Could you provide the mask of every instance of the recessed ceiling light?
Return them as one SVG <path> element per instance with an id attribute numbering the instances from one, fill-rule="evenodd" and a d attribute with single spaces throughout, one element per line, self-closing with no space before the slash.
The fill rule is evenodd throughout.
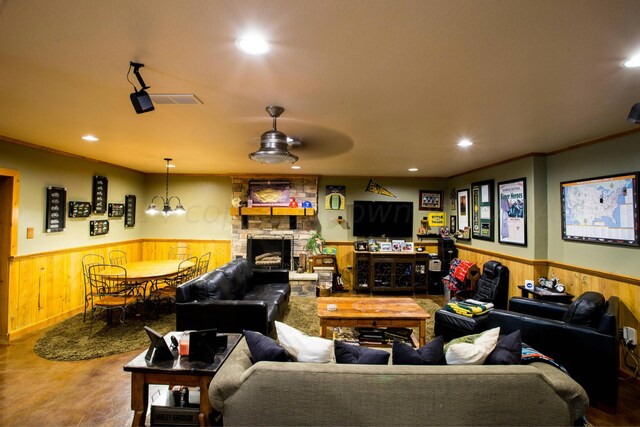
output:
<path id="1" fill-rule="evenodd" d="M 173 164 L 167 164 L 167 166 L 165 167 L 169 168 L 173 168 L 177 167 Z"/>
<path id="2" fill-rule="evenodd" d="M 92 135 L 84 135 L 86 136 L 82 136 L 82 139 L 89 142 L 95 142 L 99 140 L 100 139 Z"/>
<path id="3" fill-rule="evenodd" d="M 622 65 L 626 68 L 633 68 L 640 67 L 640 53 L 637 53 L 625 61 Z"/>
<path id="4" fill-rule="evenodd" d="M 295 165 L 290 167 L 293 169 L 299 169 L 302 167 Z"/>
<path id="5" fill-rule="evenodd" d="M 254 34 L 240 37 L 236 41 L 236 47 L 245 53 L 252 55 L 262 55 L 267 53 L 270 49 L 269 45 L 264 38 Z"/>
<path id="6" fill-rule="evenodd" d="M 465 138 L 460 140 L 459 141 L 457 145 L 461 147 L 468 147 L 474 144 L 473 143 L 470 139 Z"/>
<path id="7" fill-rule="evenodd" d="M 408 171 L 413 172 L 419 171 L 418 170 L 418 168 L 409 168 Z"/>

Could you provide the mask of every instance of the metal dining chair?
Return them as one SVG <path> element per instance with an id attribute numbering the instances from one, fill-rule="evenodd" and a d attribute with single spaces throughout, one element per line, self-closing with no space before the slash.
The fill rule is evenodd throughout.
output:
<path id="1" fill-rule="evenodd" d="M 118 265 L 122 266 L 123 265 L 127 263 L 127 261 L 126 252 L 125 252 L 121 250 L 111 250 L 109 253 L 109 260 L 111 264 Z"/>
<path id="2" fill-rule="evenodd" d="M 103 255 L 93 254 L 88 254 L 82 257 L 82 266 L 84 286 L 85 295 L 84 308 L 83 318 L 83 322 L 86 321 L 87 307 L 93 309 L 92 300 L 92 296 L 91 287 L 89 281 L 89 267 L 98 264 L 106 264 Z"/>
<path id="3" fill-rule="evenodd" d="M 198 277 L 209 271 L 208 270 L 209 264 L 211 256 L 211 252 L 207 252 L 200 257 L 198 261 L 197 270 L 194 275 L 194 277 Z"/>
<path id="4" fill-rule="evenodd" d="M 170 278 L 164 279 L 164 287 L 159 283 L 155 284 L 156 289 L 150 292 L 150 298 L 155 301 L 156 315 L 159 317 L 160 306 L 163 300 L 169 304 L 169 311 L 171 311 L 171 305 L 175 302 L 177 286 L 194 278 L 199 266 L 198 258 L 194 256 L 181 261 L 176 275 Z"/>
<path id="5" fill-rule="evenodd" d="M 121 310 L 120 319 L 120 323 L 124 326 L 126 312 L 129 307 L 134 306 L 138 303 L 140 295 L 138 286 L 131 286 L 127 279 L 127 273 L 125 268 L 121 266 L 110 264 L 95 264 L 88 267 L 88 275 L 91 291 L 92 311 L 92 316 L 89 334 L 91 339 L 93 326 L 96 320 L 98 310 L 107 310 L 107 322 L 109 323 L 111 319 L 113 310 Z M 101 274 L 107 268 L 112 272 L 108 276 Z M 144 324 L 144 304 L 142 304 L 142 318 Z"/>
<path id="6" fill-rule="evenodd" d="M 176 247 L 170 247 L 169 254 L 169 259 L 178 260 L 184 260 L 191 257 L 191 247 L 189 246 L 178 246 Z"/>

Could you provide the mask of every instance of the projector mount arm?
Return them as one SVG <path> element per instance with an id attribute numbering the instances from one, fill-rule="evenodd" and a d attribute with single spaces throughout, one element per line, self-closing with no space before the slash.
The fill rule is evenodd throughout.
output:
<path id="1" fill-rule="evenodd" d="M 140 92 L 141 91 L 145 91 L 143 90 L 148 89 L 151 87 L 146 85 L 139 71 L 140 68 L 144 67 L 144 64 L 132 62 L 130 62 L 130 68 L 133 67 L 133 72 L 135 76 L 136 76 L 141 86 Z M 135 91 L 138 92 L 138 90 Z M 135 90 L 135 85 L 134 88 Z"/>

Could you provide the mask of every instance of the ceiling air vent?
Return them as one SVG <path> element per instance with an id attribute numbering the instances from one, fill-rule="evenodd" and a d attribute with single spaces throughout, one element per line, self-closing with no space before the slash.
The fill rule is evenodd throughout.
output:
<path id="1" fill-rule="evenodd" d="M 195 94 L 149 94 L 150 97 L 154 104 L 176 104 L 185 105 L 204 104 Z"/>

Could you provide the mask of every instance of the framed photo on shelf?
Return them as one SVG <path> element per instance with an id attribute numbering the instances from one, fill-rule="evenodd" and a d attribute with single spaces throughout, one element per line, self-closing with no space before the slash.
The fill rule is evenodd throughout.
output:
<path id="1" fill-rule="evenodd" d="M 392 250 L 392 243 L 390 242 L 381 242 L 380 245 L 380 252 L 391 252 Z"/>
<path id="2" fill-rule="evenodd" d="M 472 223 L 471 229 L 473 238 L 477 239 L 494 241 L 494 180 L 486 180 L 486 181 L 471 183 L 472 201 L 471 219 Z"/>
<path id="3" fill-rule="evenodd" d="M 499 219 L 500 230 L 499 231 L 499 243 L 527 246 L 526 207 L 526 178 L 520 178 L 513 180 L 498 183 L 498 197 L 500 202 Z"/>
<path id="4" fill-rule="evenodd" d="M 443 191 L 419 190 L 419 210 L 442 210 L 443 195 Z"/>
<path id="5" fill-rule="evenodd" d="M 406 242 L 402 244 L 401 252 L 414 252 L 414 243 L 412 242 Z"/>

